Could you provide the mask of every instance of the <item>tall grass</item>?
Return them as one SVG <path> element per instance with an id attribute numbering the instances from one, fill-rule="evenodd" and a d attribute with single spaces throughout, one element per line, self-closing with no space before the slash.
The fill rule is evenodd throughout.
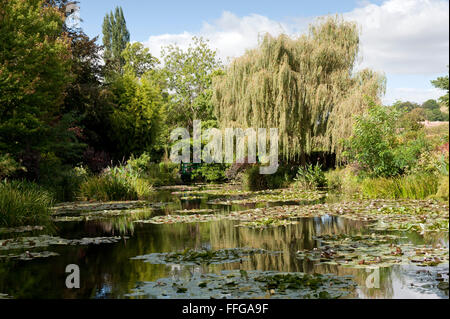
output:
<path id="1" fill-rule="evenodd" d="M 0 183 L 0 226 L 11 227 L 23 225 L 30 225 L 45 224 L 50 221 L 51 209 L 53 205 L 54 201 L 51 193 L 33 183 L 22 181 L 18 181 L 10 182 L 4 181 Z"/>
<path id="2" fill-rule="evenodd" d="M 94 176 L 87 179 L 80 187 L 80 198 L 84 200 L 110 201 L 127 200 L 133 200 L 138 199 L 138 195 L 134 188 L 128 183 L 124 180 L 115 176 L 109 175 L 102 175 L 98 176 Z"/>
<path id="3" fill-rule="evenodd" d="M 350 166 L 345 168 L 338 168 L 335 170 L 330 170 L 325 173 L 325 177 L 327 182 L 327 186 L 330 190 L 339 192 L 347 195 L 351 195 L 356 194 L 360 192 L 360 182 L 356 174 Z"/>
<path id="4" fill-rule="evenodd" d="M 364 196 L 371 198 L 402 199 L 425 199 L 436 194 L 439 186 L 439 177 L 434 174 L 424 174 L 422 175 L 409 175 L 392 178 L 386 178 L 364 179 L 361 185 L 361 189 Z"/>
<path id="5" fill-rule="evenodd" d="M 84 200 L 112 201 L 125 200 L 147 199 L 150 195 L 152 191 L 152 186 L 148 180 L 140 177 L 139 173 L 128 168 L 130 167 L 122 166 L 110 168 L 98 176 L 89 177 L 80 187 L 80 198 Z"/>

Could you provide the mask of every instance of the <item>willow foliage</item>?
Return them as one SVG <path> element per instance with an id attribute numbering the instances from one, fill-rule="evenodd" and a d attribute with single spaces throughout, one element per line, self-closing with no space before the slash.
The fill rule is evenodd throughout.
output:
<path id="1" fill-rule="evenodd" d="M 282 35 L 275 38 L 266 33 L 258 48 L 248 51 L 241 57 L 234 60 L 227 69 L 225 74 L 214 79 L 214 94 L 213 99 L 217 116 L 222 127 L 259 127 L 264 128 L 275 127 L 279 129 L 281 153 L 288 160 L 300 158 L 316 149 L 334 152 L 339 156 L 342 152 L 342 140 L 351 135 L 353 115 L 361 113 L 369 107 L 366 95 L 376 102 L 384 91 L 384 77 L 369 70 L 363 70 L 357 73 L 353 72 L 359 50 L 359 32 L 356 24 L 337 17 L 330 17 L 310 26 L 308 33 L 295 39 Z"/>

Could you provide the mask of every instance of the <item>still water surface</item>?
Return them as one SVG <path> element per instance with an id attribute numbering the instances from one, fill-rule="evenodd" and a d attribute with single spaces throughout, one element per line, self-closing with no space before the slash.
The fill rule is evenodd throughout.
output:
<path id="1" fill-rule="evenodd" d="M 203 223 L 181 224 L 134 224 L 130 218 L 121 216 L 99 221 L 65 222 L 57 223 L 52 235 L 70 239 L 107 236 L 126 236 L 130 238 L 114 244 L 107 244 L 83 246 L 63 246 L 51 247 L 51 251 L 57 252 L 59 256 L 28 261 L 0 261 L 0 292 L 16 298 L 124 298 L 140 283 L 173 276 L 188 277 L 195 273 L 215 273 L 225 270 L 241 269 L 248 270 L 315 273 L 331 273 L 339 275 L 352 275 L 358 286 L 352 298 L 448 298 L 448 294 L 438 288 L 427 276 L 427 268 L 412 266 L 397 266 L 381 269 L 375 274 L 373 270 L 345 268 L 331 265 L 318 265 L 296 258 L 295 253 L 299 250 L 317 247 L 317 241 L 312 237 L 321 235 L 352 234 L 364 234 L 368 233 L 364 223 L 337 217 L 326 216 L 300 219 L 298 224 L 259 230 L 234 226 L 239 222 L 226 220 Z M 198 249 L 202 248 L 213 249 L 236 248 L 257 248 L 283 252 L 279 255 L 267 254 L 256 254 L 239 263 L 204 266 L 155 265 L 131 258 L 152 253 L 179 251 L 187 248 Z M 155 196 L 156 201 L 169 203 L 163 208 L 149 211 L 147 217 L 166 214 L 181 209 L 199 209 L 210 208 L 226 211 L 247 209 L 254 206 L 235 205 L 231 206 L 210 205 L 206 203 L 208 198 L 188 200 L 183 200 L 167 191 L 160 191 Z M 65 285 L 66 274 L 65 269 L 68 264 L 77 264 L 80 268 L 80 289 L 67 289 Z M 438 243 L 448 247 L 448 233 L 425 239 L 417 233 L 406 233 L 407 241 L 415 244 Z M 438 268 L 448 273 L 448 265 Z M 37 231 L 36 235 L 46 233 Z M 375 276 L 377 280 L 369 282 Z"/>

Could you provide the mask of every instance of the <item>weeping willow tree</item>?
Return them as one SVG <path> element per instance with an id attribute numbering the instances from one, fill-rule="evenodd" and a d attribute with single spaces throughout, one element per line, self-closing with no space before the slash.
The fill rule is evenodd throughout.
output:
<path id="1" fill-rule="evenodd" d="M 308 33 L 295 39 L 282 35 L 276 38 L 266 34 L 258 47 L 248 51 L 241 57 L 234 60 L 227 69 L 225 74 L 214 79 L 214 93 L 213 98 L 216 114 L 222 127 L 260 128 L 278 128 L 280 149 L 286 160 L 302 159 L 314 150 L 333 152 L 340 158 L 343 150 L 343 140 L 351 135 L 353 115 L 359 114 L 368 108 L 369 103 L 367 97 L 377 103 L 384 92 L 385 82 L 384 77 L 370 70 L 354 71 L 359 51 L 359 31 L 356 23 L 348 22 L 337 16 L 323 19 L 310 26 Z"/>

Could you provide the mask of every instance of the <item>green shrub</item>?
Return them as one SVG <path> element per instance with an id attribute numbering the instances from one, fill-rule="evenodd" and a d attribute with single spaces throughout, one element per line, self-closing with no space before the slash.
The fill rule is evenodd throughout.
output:
<path id="1" fill-rule="evenodd" d="M 354 132 L 348 143 L 348 150 L 346 154 L 349 159 L 358 163 L 363 169 L 366 176 L 373 177 L 390 177 L 400 175 L 414 167 L 420 154 L 430 148 L 430 144 L 423 131 L 415 127 L 401 127 L 402 122 L 398 120 L 402 117 L 402 112 L 394 107 L 389 107 L 372 105 L 367 114 L 362 115 L 355 118 Z"/>
<path id="2" fill-rule="evenodd" d="M 449 177 L 447 176 L 442 176 L 439 185 L 438 190 L 435 197 L 436 199 L 444 201 L 449 201 Z"/>
<path id="3" fill-rule="evenodd" d="M 7 154 L 0 154 L 0 180 L 3 180 L 4 178 L 11 177 L 17 173 L 21 171 L 26 171 L 25 167 L 24 167 L 17 162 L 11 155 Z"/>
<path id="4" fill-rule="evenodd" d="M 176 185 L 181 183 L 180 171 L 180 167 L 178 164 L 166 162 L 159 163 L 154 163 L 149 166 L 149 169 L 144 176 L 148 179 L 151 184 L 155 186 Z"/>
<path id="5" fill-rule="evenodd" d="M 85 182 L 81 184 L 80 189 L 80 198 L 84 200 L 110 201 L 129 200 L 134 200 L 138 199 L 138 194 L 134 187 L 128 182 L 124 179 L 114 175 L 110 174 L 104 174 L 97 176 L 89 177 Z"/>
<path id="6" fill-rule="evenodd" d="M 324 173 L 327 181 L 327 186 L 330 190 L 334 190 L 339 191 L 342 189 L 343 180 L 342 179 L 342 169 L 338 168 L 334 170 L 330 170 Z"/>
<path id="7" fill-rule="evenodd" d="M 141 178 L 148 180 L 150 184 L 155 186 L 174 185 L 181 183 L 179 171 L 180 165 L 168 162 L 154 163 L 151 162 L 151 156 L 147 153 L 143 153 L 140 157 L 136 158 L 133 156 L 127 161 L 126 169 Z"/>
<path id="8" fill-rule="evenodd" d="M 231 166 L 227 164 L 217 164 L 215 163 L 209 164 L 204 163 L 193 169 L 191 176 L 194 180 L 199 178 L 207 182 L 221 182 L 225 180 L 225 173 L 227 169 Z"/>
<path id="9" fill-rule="evenodd" d="M 132 188 L 136 191 L 138 199 L 148 199 L 152 193 L 153 192 L 153 188 L 149 181 L 145 179 L 141 178 L 136 178 L 130 181 Z"/>
<path id="10" fill-rule="evenodd" d="M 260 165 L 252 165 L 239 175 L 241 177 L 237 179 L 241 181 L 244 190 L 253 191 L 282 188 L 288 187 L 292 181 L 292 175 L 290 166 L 284 166 L 280 165 L 276 173 L 272 174 L 260 174 Z"/>
<path id="11" fill-rule="evenodd" d="M 74 201 L 78 200 L 79 196 L 79 192 L 81 184 L 85 182 L 89 175 L 87 171 L 82 167 L 76 167 L 72 169 L 67 169 L 60 171 L 55 171 L 53 176 L 48 176 L 44 179 L 42 178 L 39 183 L 45 188 L 50 191 L 57 202 L 67 202 Z"/>
<path id="12" fill-rule="evenodd" d="M 244 172 L 242 176 L 242 180 L 243 188 L 246 190 L 250 191 L 254 191 L 263 190 L 268 188 L 267 181 L 264 174 L 260 174 L 259 167 L 258 165 L 253 165 Z"/>
<path id="13" fill-rule="evenodd" d="M 50 221 L 51 209 L 54 202 L 52 195 L 41 187 L 33 183 L 22 181 L 18 181 L 10 182 L 4 181 L 0 183 L 0 225 L 3 226 L 11 227 L 23 225 L 30 225 L 45 224 Z"/>
<path id="14" fill-rule="evenodd" d="M 313 165 L 309 164 L 303 167 L 299 167 L 295 179 L 295 186 L 300 187 L 312 189 L 310 188 L 316 188 L 325 187 L 327 183 L 324 173 L 320 164 Z"/>
<path id="15" fill-rule="evenodd" d="M 420 175 L 408 175 L 400 177 L 390 178 L 367 178 L 362 182 L 361 189 L 364 196 L 371 198 L 402 199 L 425 199 L 436 194 L 439 186 L 439 179 L 437 175 L 431 174 L 424 174 Z"/>
<path id="16" fill-rule="evenodd" d="M 153 191 L 152 185 L 150 184 L 149 180 L 141 177 L 137 170 L 131 170 L 129 166 L 108 167 L 100 176 L 89 177 L 80 187 L 80 198 L 86 200 L 112 201 L 123 200 L 147 199 Z"/>

